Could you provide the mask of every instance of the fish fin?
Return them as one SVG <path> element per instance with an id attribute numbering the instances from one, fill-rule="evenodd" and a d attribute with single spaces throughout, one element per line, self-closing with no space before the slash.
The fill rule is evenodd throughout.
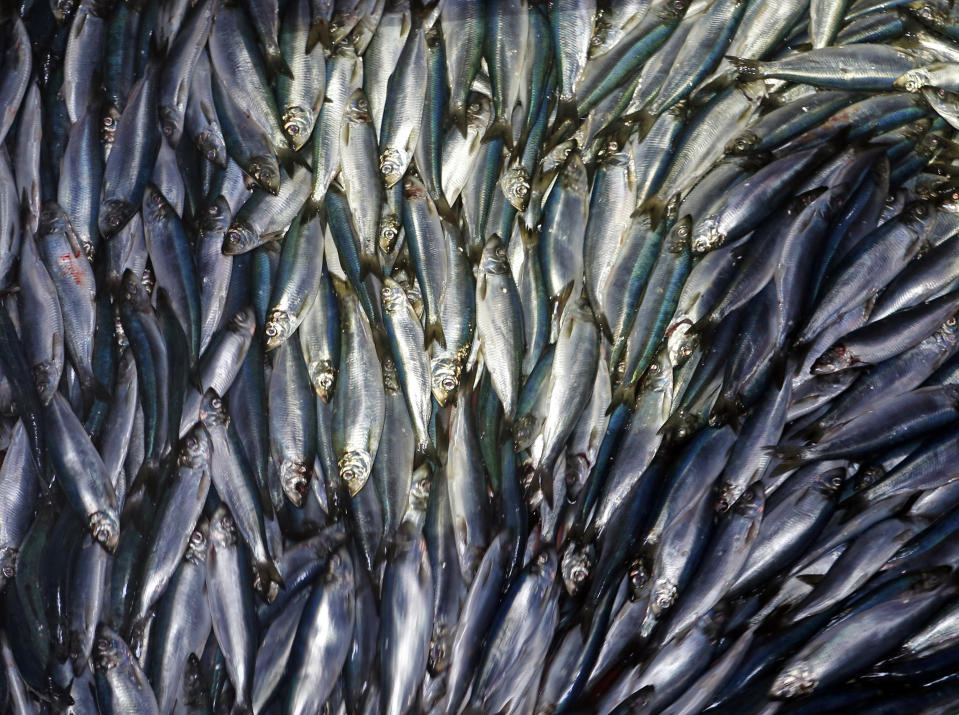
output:
<path id="1" fill-rule="evenodd" d="M 849 497 L 841 502 L 841 506 L 845 514 L 850 516 L 861 512 L 868 508 L 870 501 L 865 495 L 865 490 L 853 494 Z"/>
<path id="2" fill-rule="evenodd" d="M 156 495 L 159 490 L 160 477 L 162 473 L 159 465 L 153 460 L 148 459 L 143 462 L 133 481 L 128 488 L 128 493 L 132 494 L 145 488 L 151 494 Z"/>
<path id="3" fill-rule="evenodd" d="M 424 337 L 425 338 L 424 347 L 428 348 L 435 340 L 441 347 L 446 348 L 447 344 L 442 325 L 438 316 L 431 315 L 425 330 Z"/>
<path id="4" fill-rule="evenodd" d="M 379 277 L 382 281 L 382 269 L 379 261 L 376 255 L 371 255 L 364 253 L 359 256 L 360 264 L 360 275 L 361 279 L 365 279 L 368 275 L 373 275 Z"/>
<path id="5" fill-rule="evenodd" d="M 293 80 L 294 76 L 288 64 L 279 51 L 274 52 L 264 53 L 266 67 L 268 72 L 271 77 L 276 78 L 281 74 Z"/>
<path id="6" fill-rule="evenodd" d="M 621 384 L 614 390 L 610 404 L 606 411 L 606 415 L 610 415 L 621 405 L 634 405 L 638 382 L 634 382 L 628 385 Z"/>
<path id="7" fill-rule="evenodd" d="M 441 0 L 411 0 L 410 4 L 411 14 L 413 25 L 415 27 L 423 23 Z"/>
<path id="8" fill-rule="evenodd" d="M 778 390 L 782 390 L 788 377 L 788 356 L 785 351 L 779 350 L 773 356 L 770 367 L 770 378 Z"/>
<path id="9" fill-rule="evenodd" d="M 112 399 L 109 390 L 98 381 L 91 371 L 85 370 L 76 370 L 80 386 L 81 393 L 84 405 L 88 408 L 96 401 L 100 401 L 109 404 Z"/>
<path id="10" fill-rule="evenodd" d="M 554 121 L 554 128 L 561 128 L 565 122 L 571 122 L 575 126 L 579 124 L 580 118 L 577 103 L 575 97 L 571 98 L 559 98 L 557 102 L 556 113 Z"/>
<path id="11" fill-rule="evenodd" d="M 452 208 L 444 195 L 441 195 L 433 200 L 433 202 L 437 212 L 441 217 L 453 226 L 459 226 L 459 216 Z"/>
<path id="12" fill-rule="evenodd" d="M 822 582 L 824 578 L 824 574 L 801 574 L 795 577 L 800 581 L 806 584 L 814 587 L 818 585 Z"/>
<path id="13" fill-rule="evenodd" d="M 312 172 L 312 166 L 297 152 L 288 147 L 277 147 L 275 151 L 277 159 L 280 164 L 288 174 L 292 174 L 294 165 L 298 164 Z"/>
<path id="14" fill-rule="evenodd" d="M 310 54 L 318 43 L 322 44 L 326 48 L 332 47 L 329 23 L 323 19 L 321 22 L 311 23 L 305 50 L 306 54 Z"/>
<path id="15" fill-rule="evenodd" d="M 255 588 L 259 592 L 266 598 L 269 593 L 271 583 L 277 584 L 280 588 L 285 589 L 285 583 L 276 566 L 272 561 L 254 563 L 254 570 L 256 575 Z"/>
<path id="16" fill-rule="evenodd" d="M 457 128 L 462 136 L 466 138 L 467 132 L 467 121 L 465 105 L 455 104 L 451 102 L 446 117 L 445 123 L 448 128 L 453 127 Z"/>
<path id="17" fill-rule="evenodd" d="M 741 411 L 740 405 L 733 399 L 719 397 L 710 412 L 709 421 L 710 425 L 717 426 L 721 425 L 734 424 Z"/>
<path id="18" fill-rule="evenodd" d="M 611 328 L 605 313 L 601 311 L 594 311 L 595 316 L 599 327 L 609 343 L 613 342 L 613 336 Z"/>
<path id="19" fill-rule="evenodd" d="M 738 83 L 746 83 L 757 80 L 761 78 L 760 64 L 756 61 L 738 57 L 727 55 L 726 58 L 733 66 L 736 73 Z"/>
<path id="20" fill-rule="evenodd" d="M 496 120 L 489 125 L 482 139 L 483 144 L 488 143 L 498 139 L 503 141 L 508 150 L 512 151 L 514 148 L 514 144 L 511 125 L 506 120 Z"/>
<path id="21" fill-rule="evenodd" d="M 772 455 L 781 461 L 780 465 L 774 468 L 770 476 L 774 477 L 796 468 L 803 464 L 807 459 L 806 448 L 802 446 L 768 446 L 763 448 L 764 452 Z"/>
<path id="22" fill-rule="evenodd" d="M 554 504 L 554 491 L 553 486 L 552 471 L 542 465 L 534 471 L 534 483 L 538 484 L 547 505 L 552 509 Z"/>

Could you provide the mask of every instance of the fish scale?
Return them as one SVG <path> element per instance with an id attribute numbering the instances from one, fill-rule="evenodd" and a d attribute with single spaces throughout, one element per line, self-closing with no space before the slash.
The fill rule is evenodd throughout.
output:
<path id="1" fill-rule="evenodd" d="M 292 0 L 221 1 L 23 0 L 0 13 L 0 654 L 0 712 L 297 713 L 586 713 L 953 712 L 959 705 L 957 590 L 959 523 L 959 357 L 959 13 L 945 0 Z"/>

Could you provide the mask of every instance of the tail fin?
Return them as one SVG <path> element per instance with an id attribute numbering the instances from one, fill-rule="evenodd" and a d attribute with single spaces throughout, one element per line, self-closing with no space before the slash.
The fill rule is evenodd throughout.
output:
<path id="1" fill-rule="evenodd" d="M 429 347 L 435 340 L 441 347 L 446 348 L 447 344 L 442 325 L 439 316 L 430 315 L 425 331 L 425 338 L 424 347 Z"/>
<path id="2" fill-rule="evenodd" d="M 308 170 L 312 173 L 312 165 L 302 156 L 299 153 L 288 147 L 276 147 L 275 151 L 277 159 L 280 164 L 288 174 L 292 174 L 294 165 L 298 164 Z"/>
<path id="3" fill-rule="evenodd" d="M 329 23 L 324 17 L 312 24 L 311 25 L 305 50 L 307 54 L 312 52 L 317 43 L 321 43 L 326 48 L 332 47 Z"/>
<path id="4" fill-rule="evenodd" d="M 467 132 L 467 121 L 465 104 L 450 102 L 446 120 L 447 127 L 456 127 L 462 136 L 466 138 Z"/>
<path id="5" fill-rule="evenodd" d="M 254 565 L 255 577 L 254 585 L 257 591 L 269 602 L 273 600 L 276 595 L 275 590 L 271 589 L 271 584 L 275 584 L 280 588 L 285 589 L 285 583 L 280 574 L 275 564 L 271 561 L 258 562 Z"/>
<path id="6" fill-rule="evenodd" d="M 264 52 L 267 70 L 270 75 L 275 78 L 281 74 L 293 80 L 293 74 L 289 66 L 283 57 L 278 47 Z"/>
<path id="7" fill-rule="evenodd" d="M 514 147 L 512 129 L 508 121 L 504 119 L 495 119 L 488 127 L 483 137 L 482 142 L 487 143 L 497 139 L 502 140 L 508 150 L 512 151 Z"/>

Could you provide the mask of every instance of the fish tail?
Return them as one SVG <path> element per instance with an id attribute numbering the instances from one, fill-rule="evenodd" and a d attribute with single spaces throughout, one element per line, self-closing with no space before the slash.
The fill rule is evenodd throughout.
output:
<path id="1" fill-rule="evenodd" d="M 556 116 L 554 122 L 554 127 L 560 128 L 563 123 L 569 121 L 578 124 L 579 120 L 579 113 L 577 103 L 575 97 L 567 98 L 562 97 L 558 99 L 557 105 Z"/>
<path id="2" fill-rule="evenodd" d="M 715 426 L 730 424 L 734 423 L 740 412 L 740 407 L 736 400 L 723 397 L 720 397 L 716 402 L 710 412 L 709 423 Z"/>
<path id="3" fill-rule="evenodd" d="M 428 323 L 425 332 L 425 347 L 429 347 L 434 341 L 444 348 L 446 348 L 447 344 L 442 325 L 438 316 L 430 315 Z"/>
<path id="4" fill-rule="evenodd" d="M 282 55 L 278 48 L 273 51 L 265 53 L 265 61 L 267 66 L 267 70 L 272 77 L 276 77 L 281 74 L 293 80 L 293 74 L 288 64 Z"/>
<path id="5" fill-rule="evenodd" d="M 447 127 L 456 127 L 464 138 L 467 133 L 467 121 L 465 104 L 450 102 L 447 114 L 446 121 Z"/>
<path id="6" fill-rule="evenodd" d="M 744 83 L 754 81 L 761 78 L 760 64 L 756 61 L 727 55 L 726 58 L 732 64 L 739 82 Z"/>
<path id="7" fill-rule="evenodd" d="M 310 54 L 318 43 L 327 48 L 331 47 L 331 38 L 329 24 L 325 19 L 311 24 L 308 36 L 305 50 L 306 54 Z"/>
<path id="8" fill-rule="evenodd" d="M 292 173 L 295 164 L 299 164 L 300 166 L 312 171 L 312 167 L 304 157 L 289 147 L 276 147 L 276 153 L 277 159 L 280 164 L 288 174 Z"/>
<path id="9" fill-rule="evenodd" d="M 629 384 L 621 384 L 614 390 L 610 404 L 606 412 L 607 415 L 611 415 L 620 405 L 630 405 L 634 404 L 636 397 L 637 383 L 633 382 Z"/>
<path id="10" fill-rule="evenodd" d="M 259 589 L 262 593 L 269 589 L 269 584 L 274 583 L 281 588 L 285 589 L 285 583 L 276 566 L 271 560 L 257 562 L 254 566 Z"/>
<path id="11" fill-rule="evenodd" d="M 534 472 L 534 483 L 538 484 L 543 495 L 544 501 L 552 510 L 554 502 L 554 494 L 552 474 L 550 469 L 545 464 L 541 464 Z"/>
<path id="12" fill-rule="evenodd" d="M 372 275 L 382 278 L 382 271 L 379 260 L 375 254 L 371 255 L 367 253 L 363 253 L 359 256 L 360 264 L 360 275 L 361 279 L 365 279 L 367 276 Z"/>
<path id="13" fill-rule="evenodd" d="M 804 463 L 809 456 L 806 448 L 800 445 L 793 445 L 789 446 L 773 446 L 765 447 L 764 451 L 780 460 L 780 465 L 775 468 L 771 476 L 776 476 L 796 468 Z"/>
<path id="14" fill-rule="evenodd" d="M 488 143 L 495 140 L 502 140 L 507 149 L 512 151 L 514 147 L 512 129 L 509 123 L 504 119 L 498 118 L 489 125 L 482 139 L 482 143 Z"/>

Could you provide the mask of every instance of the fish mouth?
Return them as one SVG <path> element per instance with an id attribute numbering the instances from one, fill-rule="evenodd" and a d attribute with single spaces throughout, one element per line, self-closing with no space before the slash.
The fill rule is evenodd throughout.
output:
<path id="1" fill-rule="evenodd" d="M 284 492 L 294 506 L 301 508 L 309 489 L 309 473 L 305 464 L 299 462 L 289 461 L 285 461 L 280 468 L 281 482 Z"/>
<path id="2" fill-rule="evenodd" d="M 352 450 L 346 452 L 338 462 L 338 467 L 340 475 L 350 492 L 350 497 L 355 497 L 364 486 L 369 477 L 372 463 L 371 455 L 366 450 Z"/>

